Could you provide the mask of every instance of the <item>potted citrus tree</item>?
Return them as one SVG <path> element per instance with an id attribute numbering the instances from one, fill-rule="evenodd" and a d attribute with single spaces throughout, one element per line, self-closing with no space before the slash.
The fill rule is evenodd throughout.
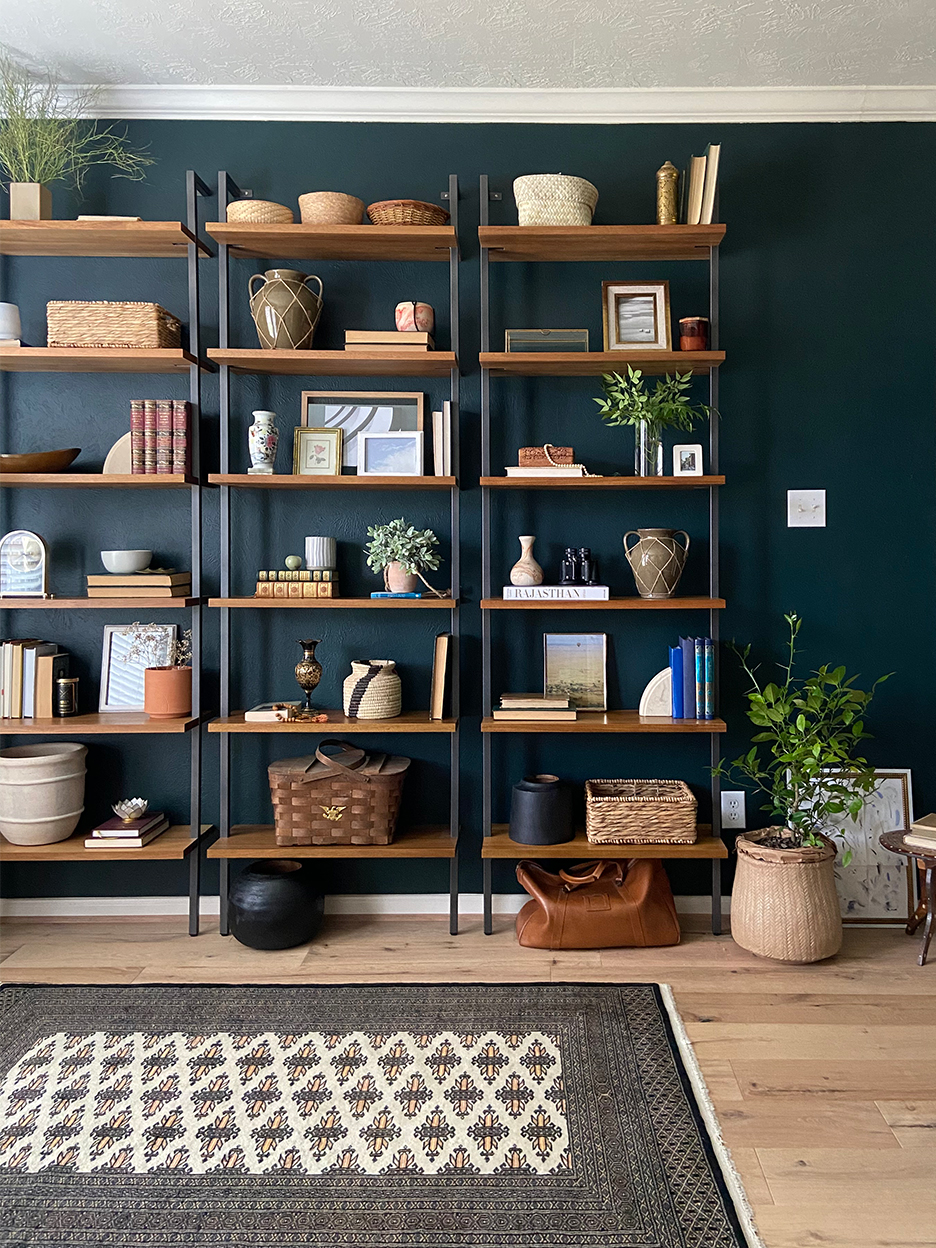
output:
<path id="1" fill-rule="evenodd" d="M 179 637 L 166 638 L 164 627 L 155 624 L 143 625 L 137 622 L 126 631 L 132 638 L 123 657 L 125 662 L 144 662 L 144 711 L 153 719 L 169 719 L 189 716 L 192 706 L 192 632 L 188 629 Z"/>
<path id="2" fill-rule="evenodd" d="M 865 712 L 882 677 L 868 691 L 858 690 L 844 668 L 825 665 L 803 677 L 795 677 L 796 641 L 803 621 L 795 614 L 789 614 L 789 643 L 778 680 L 763 683 L 750 661 L 751 646 L 736 650 L 752 686 L 746 695 L 748 717 L 759 731 L 753 736 L 751 749 L 731 763 L 721 762 L 713 773 L 752 785 L 766 800 L 763 808 L 771 815 L 772 827 L 741 834 L 736 843 L 738 862 L 732 897 L 731 928 L 735 942 L 753 953 L 779 961 L 805 963 L 831 957 L 841 947 L 842 925 L 834 877 L 835 821 L 842 816 L 856 818 L 875 785 L 875 772 L 861 752 L 861 743 L 871 735 L 864 731 Z M 846 849 L 842 859 L 846 866 L 851 854 Z"/>
<path id="3" fill-rule="evenodd" d="M 430 530 L 418 531 L 402 517 L 386 524 L 367 527 L 367 532 L 371 540 L 366 547 L 367 565 L 375 571 L 382 572 L 386 591 L 392 593 L 415 593 L 420 580 L 437 597 L 445 596 L 429 584 L 423 575 L 423 570 L 437 570 L 440 565 L 437 536 Z"/>

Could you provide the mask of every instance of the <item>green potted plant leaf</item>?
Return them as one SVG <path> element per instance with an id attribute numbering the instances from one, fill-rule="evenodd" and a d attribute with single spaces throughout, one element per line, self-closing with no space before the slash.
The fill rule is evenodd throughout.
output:
<path id="1" fill-rule="evenodd" d="M 803 677 L 794 676 L 796 641 L 803 621 L 793 612 L 785 616 L 789 629 L 789 642 L 779 681 L 762 683 L 750 661 L 750 645 L 736 651 L 752 686 L 747 693 L 747 716 L 759 731 L 753 736 L 751 749 L 727 765 L 723 760 L 713 774 L 751 784 L 767 799 L 763 807 L 774 821 L 770 828 L 741 834 L 736 844 L 738 863 L 732 897 L 731 930 L 740 946 L 761 956 L 785 962 L 814 962 L 834 955 L 841 946 L 842 926 L 834 876 L 836 820 L 857 817 L 876 784 L 874 770 L 860 751 L 865 739 L 864 715 L 882 676 L 869 691 L 858 690 L 844 668 L 825 665 Z M 851 859 L 850 851 L 844 851 L 843 865 Z"/>
<path id="2" fill-rule="evenodd" d="M 422 574 L 424 570 L 435 570 L 439 569 L 438 540 L 431 530 L 418 531 L 401 517 L 386 524 L 368 527 L 367 532 L 371 540 L 366 547 L 367 563 L 374 571 L 383 572 L 385 589 L 392 593 L 414 593 L 420 579 L 434 595 L 441 597 L 445 595 L 431 587 Z"/>
<path id="3" fill-rule="evenodd" d="M 141 180 L 147 167 L 156 162 L 144 151 L 133 148 L 126 135 L 109 126 L 102 126 L 87 117 L 99 95 L 99 88 L 83 88 L 66 93 L 49 77 L 37 78 L 7 56 L 0 60 L 0 167 L 8 180 L 10 195 L 10 217 L 14 220 L 45 220 L 51 218 L 51 182 L 67 181 L 80 193 L 86 173 L 94 166 L 109 166 L 115 171 L 112 176 Z"/>
<path id="4" fill-rule="evenodd" d="M 605 398 L 596 399 L 603 420 L 610 426 L 632 426 L 635 431 L 635 473 L 639 476 L 659 476 L 663 474 L 663 455 L 662 432 L 670 428 L 690 432 L 697 420 L 717 414 L 715 410 L 703 404 L 691 405 L 689 393 L 692 374 L 669 376 L 657 379 L 654 389 L 650 389 L 640 370 L 628 365 L 626 377 L 616 373 L 604 374 L 601 380 Z"/>

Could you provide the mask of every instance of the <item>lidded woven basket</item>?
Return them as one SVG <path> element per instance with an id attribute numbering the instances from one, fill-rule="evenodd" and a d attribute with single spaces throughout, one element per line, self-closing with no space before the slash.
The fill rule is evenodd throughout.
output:
<path id="1" fill-rule="evenodd" d="M 671 780 L 615 780 L 586 780 L 586 834 L 589 841 L 596 844 L 691 844 L 697 841 L 697 800 L 684 782 Z"/>
<path id="2" fill-rule="evenodd" d="M 379 753 L 369 754 L 347 742 L 328 738 L 321 742 L 314 755 L 275 761 L 268 768 L 277 845 L 387 845 L 393 841 L 405 778 L 411 759 Z M 340 752 L 330 755 L 325 753 L 325 746 L 337 747 Z"/>
<path id="3" fill-rule="evenodd" d="M 513 185 L 520 226 L 590 226 L 598 198 L 598 190 L 593 184 L 581 178 L 560 174 L 531 174 L 515 178 Z"/>
<path id="4" fill-rule="evenodd" d="M 298 197 L 301 220 L 303 224 L 321 225 L 359 225 L 363 222 L 364 204 L 362 200 L 350 194 L 326 191 L 304 193 Z"/>
<path id="5" fill-rule="evenodd" d="M 93 347 L 142 349 L 179 348 L 181 344 L 181 322 L 156 303 L 97 301 L 49 301 L 47 305 L 47 343 L 49 347 Z"/>
<path id="6" fill-rule="evenodd" d="M 272 201 L 254 200 L 246 199 L 229 202 L 226 211 L 227 222 L 237 222 L 263 224 L 294 224 L 294 214 L 290 208 Z"/>

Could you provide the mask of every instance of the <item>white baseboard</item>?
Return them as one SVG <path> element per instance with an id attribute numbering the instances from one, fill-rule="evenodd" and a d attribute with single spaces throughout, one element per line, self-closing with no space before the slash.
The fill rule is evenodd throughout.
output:
<path id="1" fill-rule="evenodd" d="M 133 897 L 21 898 L 0 900 L 0 916 L 10 918 L 159 917 L 186 915 L 189 909 L 186 896 L 137 896 Z M 413 894 L 387 894 L 331 895 L 326 898 L 326 913 L 338 915 L 376 915 L 441 916 L 449 914 L 449 898 L 447 893 L 417 893 Z M 516 914 L 528 898 L 525 894 L 494 894 L 493 912 L 504 915 Z M 709 896 L 676 896 L 677 911 L 682 914 L 708 914 L 710 907 Z M 483 899 L 480 893 L 466 893 L 459 896 L 459 912 L 465 916 L 482 914 Z M 200 899 L 200 914 L 207 917 L 219 915 L 219 899 L 218 895 L 205 895 Z M 729 913 L 731 899 L 723 897 L 723 912 Z"/>

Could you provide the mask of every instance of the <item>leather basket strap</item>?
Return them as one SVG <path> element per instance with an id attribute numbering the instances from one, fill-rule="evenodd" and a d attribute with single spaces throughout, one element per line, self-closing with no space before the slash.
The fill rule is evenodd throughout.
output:
<path id="1" fill-rule="evenodd" d="M 316 748 L 315 759 L 326 766 L 336 775 L 350 776 L 359 781 L 369 781 L 369 776 L 359 774 L 357 770 L 366 762 L 366 752 L 350 743 L 333 738 L 329 738 L 322 741 Z M 324 753 L 325 746 L 334 746 L 354 756 L 349 764 L 342 763 L 335 758 Z"/>

